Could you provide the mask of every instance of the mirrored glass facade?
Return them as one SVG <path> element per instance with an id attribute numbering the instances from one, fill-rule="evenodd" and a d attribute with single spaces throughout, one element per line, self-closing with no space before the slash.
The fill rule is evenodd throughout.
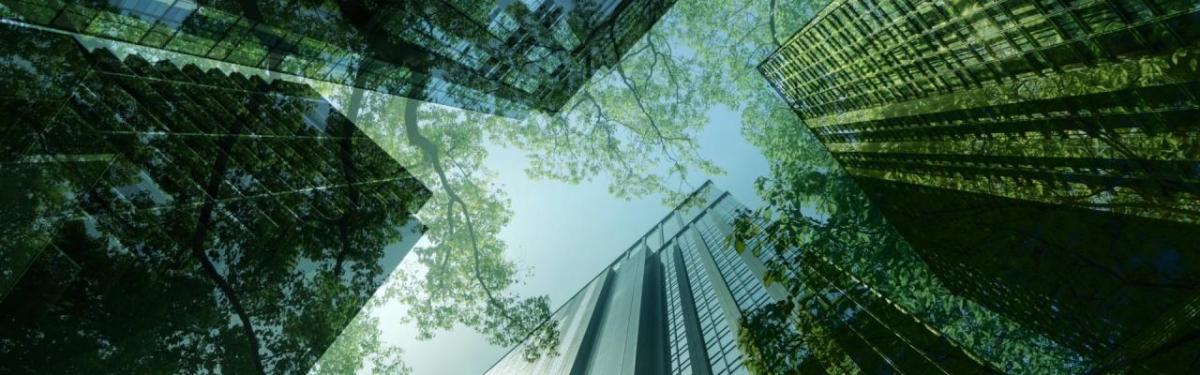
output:
<path id="1" fill-rule="evenodd" d="M 807 349 L 802 368 L 811 373 L 834 373 L 860 371 L 864 373 L 978 374 L 998 374 L 1002 372 L 956 343 L 943 337 L 937 328 L 923 321 L 907 311 L 846 269 L 838 266 L 831 260 L 815 251 L 807 251 L 802 254 L 790 254 L 785 262 L 788 266 L 788 272 L 801 282 L 793 299 L 797 304 L 793 312 L 795 320 L 805 321 L 807 328 L 801 336 Z"/>
<path id="2" fill-rule="evenodd" d="M 506 1 L 414 1 L 176 0 L 0 0 L 0 15 L 10 21 L 125 42 L 300 77 L 358 87 L 462 108 L 517 117 L 532 109 L 555 113 L 595 72 L 616 62 L 675 3 L 670 0 Z"/>
<path id="3" fill-rule="evenodd" d="M 122 59 L 104 49 L 88 50 L 67 35 L 0 23 L 0 80 L 6 89 L 0 96 L 6 118 L 0 128 L 0 204 L 6 208 L 0 224 L 0 373 L 306 373 L 422 235 L 423 226 L 412 216 L 430 196 L 427 189 L 307 86 L 150 61 L 132 55 Z"/>
<path id="4" fill-rule="evenodd" d="M 1197 125 L 1200 87 L 1200 9 L 1194 1 L 997 1 L 967 0 L 930 3 L 903 1 L 835 0 L 758 67 L 762 73 L 948 288 L 1092 359 L 1100 371 L 1127 370 L 1151 373 L 1195 373 L 1200 343 L 1190 338 L 1200 326 L 1196 275 L 1200 275 L 1200 129 Z"/>
<path id="5" fill-rule="evenodd" d="M 683 204 L 656 225 L 555 314 L 549 324 L 558 324 L 564 334 L 558 355 L 527 362 L 521 355 L 520 347 L 514 349 L 491 368 L 488 374 L 524 374 L 528 373 L 573 374 L 748 374 L 741 364 L 741 354 L 736 344 L 737 324 L 741 311 L 737 301 L 743 301 L 747 309 L 768 301 L 762 283 L 742 265 L 737 253 L 726 247 L 718 232 L 725 231 L 716 223 L 729 216 L 716 213 L 741 207 L 731 196 L 706 183 Z M 726 280 L 725 274 L 739 274 L 735 289 Z M 576 321 L 584 310 L 592 322 Z M 588 304 L 579 304 L 592 295 L 602 297 Z M 565 359 L 573 359 L 571 366 L 560 366 Z"/>

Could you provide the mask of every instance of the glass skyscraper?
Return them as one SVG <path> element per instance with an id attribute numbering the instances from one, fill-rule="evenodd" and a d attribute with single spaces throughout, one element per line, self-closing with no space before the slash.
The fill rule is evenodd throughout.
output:
<path id="1" fill-rule="evenodd" d="M 429 191 L 328 103 L 307 86 L 145 60 L 137 56 L 118 57 L 104 49 L 88 50 L 69 36 L 0 23 L 0 59 L 19 62 L 0 66 L 0 102 L 6 117 L 0 139 L 0 198 L 4 211 L 0 229 L 0 373 L 302 373 L 308 370 L 385 280 L 424 231 L 413 215 L 429 197 Z"/>
<path id="2" fill-rule="evenodd" d="M 301 77 L 363 88 L 457 107 L 518 117 L 532 108 L 555 113 L 597 70 L 615 63 L 675 2 L 671 0 L 501 1 L 416 1 L 175 0 L 52 1 L 34 0 L 0 0 L 0 16 L 12 21 L 154 48 Z"/>
<path id="3" fill-rule="evenodd" d="M 739 319 L 744 311 L 770 303 L 772 298 L 756 274 L 750 270 L 747 259 L 725 245 L 724 236 L 732 230 L 730 224 L 735 211 L 744 207 L 731 196 L 707 183 L 663 219 L 559 309 L 548 324 L 558 324 L 562 335 L 556 354 L 529 363 L 522 357 L 522 347 L 515 348 L 487 372 L 494 374 L 745 374 L 736 340 Z"/>
<path id="4" fill-rule="evenodd" d="M 1194 277 L 1200 269 L 1200 121 L 1200 27 L 1200 6 L 1189 0 L 1021 1 L 960 0 L 934 3 L 899 0 L 834 0 L 760 66 L 761 72 L 931 268 L 947 287 L 1092 359 L 1100 371 L 1132 368 L 1142 372 L 1191 373 L 1199 369 L 1193 359 L 1200 346 L 1193 336 L 1200 327 L 1200 281 Z"/>
<path id="5" fill-rule="evenodd" d="M 822 358 L 807 354 L 804 368 L 813 373 L 834 373 L 842 365 L 869 372 L 885 368 L 922 373 L 986 373 L 994 371 L 900 308 L 891 303 L 845 271 L 814 254 L 791 250 L 782 252 L 764 251 L 757 255 L 737 251 L 725 240 L 733 230 L 734 219 L 747 209 L 731 196 L 707 182 L 562 306 L 547 324 L 557 324 L 562 336 L 556 354 L 527 362 L 518 346 L 488 370 L 487 374 L 748 374 L 738 336 L 744 315 L 783 300 L 799 301 L 802 307 L 789 312 L 792 322 L 808 321 L 814 325 L 804 334 L 793 328 L 809 347 L 824 345 L 843 358 Z M 792 291 L 762 281 L 769 263 L 784 261 L 806 283 Z M 750 240 L 752 244 L 766 239 L 761 236 Z"/>

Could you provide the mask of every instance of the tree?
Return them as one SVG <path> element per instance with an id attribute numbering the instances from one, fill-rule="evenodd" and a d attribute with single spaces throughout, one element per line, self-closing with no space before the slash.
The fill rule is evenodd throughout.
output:
<path id="1" fill-rule="evenodd" d="M 484 115 L 425 104 L 415 101 L 354 90 L 344 90 L 333 95 L 334 100 L 347 100 L 342 106 L 360 127 L 373 134 L 374 139 L 427 185 L 435 193 L 423 210 L 421 219 L 428 229 L 425 234 L 430 244 L 412 251 L 422 269 L 415 272 L 399 274 L 384 297 L 396 299 L 409 307 L 409 315 L 400 318 L 416 323 L 420 338 L 430 338 L 439 330 L 461 324 L 479 331 L 492 345 L 513 346 L 532 336 L 529 354 L 532 359 L 547 353 L 558 344 L 556 327 L 541 325 L 551 314 L 547 297 L 522 298 L 502 291 L 517 281 L 516 265 L 504 258 L 505 245 L 495 237 L 511 215 L 501 191 L 489 182 L 488 171 L 483 169 L 482 124 L 503 120 Z"/>
<path id="2" fill-rule="evenodd" d="M 670 16 L 650 31 L 610 68 L 599 72 L 588 81 L 557 115 L 535 114 L 524 120 L 488 129 L 494 139 L 527 152 L 532 162 L 526 171 L 530 177 L 577 183 L 602 175 L 611 177 L 609 189 L 614 196 L 627 199 L 662 193 L 666 205 L 672 205 L 683 199 L 685 193 L 671 183 L 685 184 L 693 172 L 711 175 L 724 173 L 721 169 L 701 155 L 695 138 L 706 124 L 706 112 L 713 104 L 710 93 L 716 89 L 707 82 L 707 76 L 694 72 L 697 64 L 694 58 L 676 51 L 672 32 L 663 29 L 674 22 Z"/>

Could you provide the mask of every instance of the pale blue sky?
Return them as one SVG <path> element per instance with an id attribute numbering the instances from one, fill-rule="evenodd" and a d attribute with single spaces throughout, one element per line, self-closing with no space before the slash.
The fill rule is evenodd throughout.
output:
<path id="1" fill-rule="evenodd" d="M 529 179 L 523 170 L 529 163 L 522 151 L 489 145 L 486 166 L 498 173 L 498 182 L 511 198 L 513 215 L 509 224 L 500 232 L 500 239 L 508 244 L 508 257 L 532 273 L 512 290 L 524 296 L 549 295 L 552 308 L 556 308 L 583 286 L 671 209 L 662 204 L 659 195 L 626 201 L 614 197 L 607 192 L 609 181 L 606 177 L 575 185 L 552 181 L 537 181 Z M 396 318 L 405 312 L 402 306 L 393 303 L 378 312 L 386 341 L 400 345 L 405 351 L 404 360 L 419 374 L 480 374 L 509 350 L 487 344 L 482 336 L 468 329 L 460 328 L 440 333 L 429 341 L 418 341 L 414 326 L 402 324 Z M 724 176 L 691 176 L 689 183 L 697 187 L 710 177 L 717 187 L 730 191 L 738 200 L 751 207 L 757 207 L 761 201 L 754 190 L 752 181 L 768 172 L 767 163 L 759 150 L 748 143 L 741 134 L 740 114 L 720 105 L 708 111 L 708 122 L 698 139 L 701 153 L 726 171 Z"/>

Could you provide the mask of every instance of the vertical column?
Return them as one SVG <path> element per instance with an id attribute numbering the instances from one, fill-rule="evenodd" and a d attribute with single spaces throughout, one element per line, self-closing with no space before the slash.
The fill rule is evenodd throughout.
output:
<path id="1" fill-rule="evenodd" d="M 594 304 L 584 333 L 574 360 L 571 366 L 570 375 L 577 375 L 586 374 L 593 357 L 598 350 L 596 347 L 597 337 L 602 324 L 605 319 L 613 283 L 613 272 L 611 269 L 604 274 L 600 292 Z"/>
<path id="2" fill-rule="evenodd" d="M 668 328 L 663 268 L 659 260 L 660 256 L 645 256 L 641 301 L 639 325 L 637 332 L 637 344 L 635 374 L 663 374 L 669 370 L 668 361 Z M 660 236 L 661 231 L 656 229 L 654 236 Z"/>
<path id="3" fill-rule="evenodd" d="M 583 373 L 589 374 L 620 375 L 634 374 L 638 347 L 638 331 L 640 325 L 642 294 L 646 255 L 648 251 L 644 243 L 640 242 L 630 249 L 616 267 L 612 276 L 612 283 L 605 311 L 596 336 L 591 357 Z"/>
<path id="4" fill-rule="evenodd" d="M 679 295 L 681 312 L 691 364 L 692 373 L 696 375 L 709 375 L 711 371 L 695 307 L 695 300 L 690 288 L 689 274 L 678 246 L 673 244 L 668 253 L 663 253 L 663 261 L 672 263 L 672 268 L 675 274 L 667 277 L 675 277 L 677 281 L 676 286 Z"/>
<path id="5" fill-rule="evenodd" d="M 737 306 L 734 298 L 728 287 L 727 282 L 721 274 L 709 247 L 702 238 L 694 226 L 689 228 L 686 235 L 696 242 L 699 258 L 704 268 L 703 277 L 709 278 L 719 304 L 730 327 L 737 327 L 741 313 Z"/>

